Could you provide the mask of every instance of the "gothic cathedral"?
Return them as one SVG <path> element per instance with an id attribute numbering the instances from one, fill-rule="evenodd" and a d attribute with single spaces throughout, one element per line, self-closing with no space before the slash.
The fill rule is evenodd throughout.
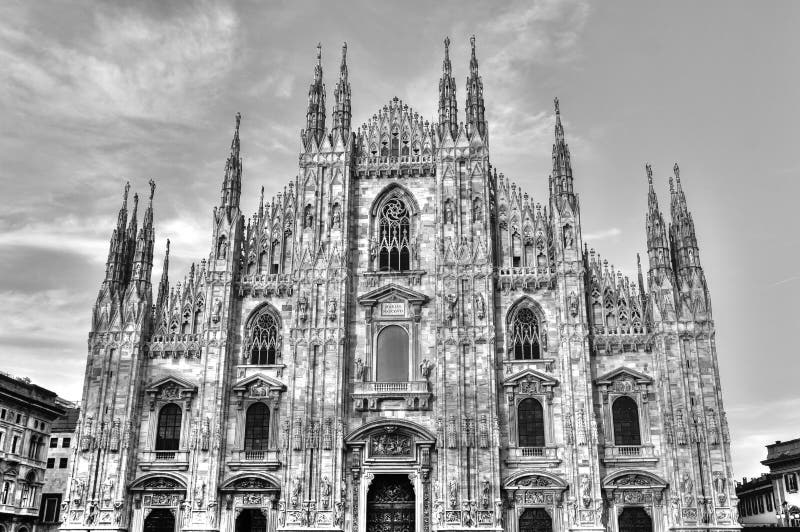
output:
<path id="1" fill-rule="evenodd" d="M 490 133 L 473 37 L 464 118 L 460 123 L 447 39 L 435 123 L 430 123 L 396 97 L 359 128 L 353 128 L 345 44 L 329 128 L 320 52 L 310 88 L 297 177 L 272 199 L 262 201 L 249 219 L 240 210 L 242 179 L 239 114 L 225 170 L 220 201 L 213 211 L 209 253 L 177 284 L 168 282 L 169 241 L 160 282 L 151 289 L 154 241 L 153 182 L 140 228 L 135 194 L 129 214 L 128 188 L 112 235 L 105 276 L 92 315 L 76 458 L 64 506 L 62 530 L 133 532 L 274 532 L 281 531 L 414 532 L 482 530 L 518 532 L 716 530 L 738 528 L 727 424 L 722 403 L 710 301 L 694 228 L 676 164 L 670 184 L 670 223 L 664 221 L 648 167 L 646 234 L 649 271 L 630 282 L 583 243 L 579 200 L 557 99 L 552 164 L 547 201 L 540 204 L 490 165 Z"/>

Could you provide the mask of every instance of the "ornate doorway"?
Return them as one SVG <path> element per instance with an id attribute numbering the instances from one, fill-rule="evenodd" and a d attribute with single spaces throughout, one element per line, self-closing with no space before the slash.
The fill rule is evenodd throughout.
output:
<path id="1" fill-rule="evenodd" d="M 378 474 L 375 478 L 369 488 L 367 499 L 367 532 L 415 532 L 415 493 L 408 475 L 396 474 Z"/>
<path id="2" fill-rule="evenodd" d="M 618 518 L 618 528 L 619 532 L 653 532 L 652 520 L 642 507 L 625 507 Z"/>
<path id="3" fill-rule="evenodd" d="M 175 529 L 175 517 L 172 510 L 161 508 L 163 509 L 153 509 L 145 519 L 143 528 L 144 532 L 173 532 Z"/>
<path id="4" fill-rule="evenodd" d="M 235 532 L 266 532 L 267 528 L 267 519 L 263 512 L 259 509 L 251 509 L 253 508 L 243 510 L 236 519 L 235 526 Z"/>
<path id="5" fill-rule="evenodd" d="M 519 518 L 518 532 L 552 532 L 553 528 L 552 523 L 552 519 L 545 509 L 541 508 L 528 508 L 523 511 Z"/>

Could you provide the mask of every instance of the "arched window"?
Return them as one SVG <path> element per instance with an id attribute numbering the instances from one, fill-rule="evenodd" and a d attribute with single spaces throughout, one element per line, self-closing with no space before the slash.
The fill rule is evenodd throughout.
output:
<path id="1" fill-rule="evenodd" d="M 272 260 L 270 270 L 270 274 L 275 274 L 279 273 L 281 259 L 280 246 L 280 242 L 277 238 L 272 243 L 271 250 Z"/>
<path id="2" fill-rule="evenodd" d="M 252 365 L 270 365 L 276 363 L 278 348 L 278 322 L 268 308 L 264 308 L 260 313 L 251 323 L 247 338 L 247 352 L 249 355 L 249 363 Z"/>
<path id="3" fill-rule="evenodd" d="M 620 396 L 613 402 L 612 409 L 614 441 L 615 445 L 641 445 L 641 440 L 638 408 L 636 402 L 628 396 Z"/>
<path id="4" fill-rule="evenodd" d="M 397 133 L 395 131 L 391 140 L 391 156 L 396 158 L 399 154 L 399 140 L 397 136 Z"/>
<path id="5" fill-rule="evenodd" d="M 529 360 L 541 358 L 540 332 L 539 320 L 535 312 L 530 307 L 522 307 L 516 311 L 510 322 L 510 339 L 509 343 L 511 351 L 515 360 Z"/>
<path id="6" fill-rule="evenodd" d="M 531 398 L 523 399 L 517 406 L 518 432 L 518 447 L 545 447 L 545 434 L 543 408 L 541 404 L 538 400 Z"/>
<path id="7" fill-rule="evenodd" d="M 378 336 L 377 341 L 376 373 L 375 380 L 379 382 L 400 382 L 409 380 L 409 339 L 407 331 L 403 327 L 392 325 L 382 329 Z"/>
<path id="8" fill-rule="evenodd" d="M 263 403 L 258 402 L 250 406 L 247 410 L 246 416 L 244 449 L 247 451 L 262 451 L 268 449 L 269 436 L 270 413 L 268 407 Z"/>
<path id="9" fill-rule="evenodd" d="M 410 215 L 406 204 L 398 198 L 392 198 L 381 208 L 379 223 L 378 258 L 380 271 L 406 271 L 410 269 Z"/>
<path id="10" fill-rule="evenodd" d="M 182 411 L 180 407 L 173 402 L 164 406 L 159 413 L 156 441 L 156 450 L 179 450 L 180 438 Z"/>

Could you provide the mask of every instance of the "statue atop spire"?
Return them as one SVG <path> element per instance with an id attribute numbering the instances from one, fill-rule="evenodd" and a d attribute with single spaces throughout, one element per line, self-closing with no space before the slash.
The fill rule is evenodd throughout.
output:
<path id="1" fill-rule="evenodd" d="M 479 74 L 475 46 L 475 35 L 470 38 L 471 49 L 470 70 L 470 74 L 467 79 L 467 94 L 466 107 L 467 123 L 477 130 L 485 141 L 487 130 L 485 118 L 485 110 L 482 79 Z"/>
<path id="2" fill-rule="evenodd" d="M 303 133 L 303 140 L 307 143 L 313 139 L 320 143 L 325 133 L 325 87 L 323 81 L 323 74 L 321 61 L 322 47 L 320 42 L 317 46 L 317 61 L 314 72 L 314 80 L 309 88 L 308 98 L 307 119 L 306 128 Z"/>
<path id="3" fill-rule="evenodd" d="M 240 154 L 240 143 L 239 130 L 241 119 L 241 114 L 237 112 L 235 116 L 235 129 L 231 145 L 230 154 L 226 162 L 224 179 L 222 187 L 220 207 L 224 210 L 231 211 L 239 207 L 241 188 L 242 164 Z"/>
<path id="4" fill-rule="evenodd" d="M 568 146 L 565 141 L 565 136 L 560 113 L 560 106 L 558 98 L 554 98 L 554 105 L 556 122 L 555 123 L 555 141 L 553 145 L 552 159 L 553 165 L 552 175 L 554 186 L 554 193 L 559 194 L 573 194 L 573 181 L 570 156 Z"/>
<path id="5" fill-rule="evenodd" d="M 445 54 L 443 62 L 443 71 L 439 86 L 439 121 L 440 133 L 442 136 L 447 132 L 454 138 L 458 135 L 458 123 L 455 80 L 452 75 L 452 68 L 449 55 L 449 50 L 450 40 L 447 36 L 444 41 L 445 49 Z"/>
<path id="6" fill-rule="evenodd" d="M 333 114 L 333 132 L 339 131 L 346 143 L 349 131 L 350 133 L 352 115 L 351 110 L 351 91 L 348 76 L 348 70 L 346 61 L 347 47 L 346 41 L 342 47 L 342 57 L 340 69 L 340 75 L 335 90 L 335 106 Z"/>
<path id="7" fill-rule="evenodd" d="M 648 211 L 646 217 L 646 230 L 649 265 L 649 276 L 667 274 L 671 275 L 671 266 L 669 244 L 666 225 L 659 207 L 656 193 L 653 185 L 652 166 L 647 162 L 645 169 L 648 182 Z"/>

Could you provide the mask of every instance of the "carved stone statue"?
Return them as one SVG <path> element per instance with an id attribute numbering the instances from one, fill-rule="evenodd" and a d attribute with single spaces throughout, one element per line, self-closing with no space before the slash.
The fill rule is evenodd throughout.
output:
<path id="1" fill-rule="evenodd" d="M 579 312 L 579 304 L 576 295 L 573 291 L 568 298 L 568 302 L 569 314 L 574 318 L 578 316 Z"/>
<path id="2" fill-rule="evenodd" d="M 322 509 L 327 510 L 329 506 L 330 502 L 331 490 L 331 484 L 327 476 L 324 476 L 321 485 L 320 490 Z"/>
<path id="3" fill-rule="evenodd" d="M 211 317 L 213 323 L 219 323 L 221 316 L 222 306 L 222 302 L 219 298 L 215 298 L 213 306 L 212 319 Z"/>
<path id="4" fill-rule="evenodd" d="M 111 501 L 113 496 L 113 485 L 114 487 L 113 481 L 110 479 L 104 483 L 102 487 L 102 491 L 101 500 L 104 507 L 108 507 L 111 505 Z"/>
<path id="5" fill-rule="evenodd" d="M 363 381 L 364 376 L 365 366 L 361 358 L 357 358 L 355 361 L 355 373 L 356 381 Z"/>
<path id="6" fill-rule="evenodd" d="M 681 489 L 684 497 L 683 498 L 685 506 L 693 506 L 694 500 L 693 486 L 693 482 L 688 472 L 685 472 L 682 479 L 681 484 Z"/>
<path id="7" fill-rule="evenodd" d="M 591 484 L 590 479 L 588 475 L 584 473 L 580 477 L 580 489 L 581 493 L 582 501 L 584 508 L 589 508 L 592 500 L 591 495 Z"/>
<path id="8" fill-rule="evenodd" d="M 290 502 L 293 508 L 297 508 L 299 503 L 299 499 L 302 488 L 302 481 L 299 476 L 295 476 L 292 480 L 291 495 Z"/>
<path id="9" fill-rule="evenodd" d="M 451 479 L 448 484 L 448 492 L 450 505 L 453 509 L 457 507 L 458 483 L 453 479 Z"/>
<path id="10" fill-rule="evenodd" d="M 426 358 L 419 364 L 420 373 L 425 380 L 429 379 L 431 372 L 433 368 L 433 363 Z"/>
<path id="11" fill-rule="evenodd" d="M 477 294 L 475 297 L 475 314 L 477 318 L 481 320 L 485 318 L 486 310 L 486 306 L 483 294 Z"/>
<path id="12" fill-rule="evenodd" d="M 488 509 L 490 501 L 491 489 L 491 482 L 487 479 L 483 481 L 481 491 L 481 504 L 484 509 Z"/>
<path id="13" fill-rule="evenodd" d="M 455 307 L 459 297 L 455 294 L 451 293 L 446 296 L 447 308 L 446 315 L 446 319 L 450 321 L 455 318 Z"/>
<path id="14" fill-rule="evenodd" d="M 564 245 L 566 249 L 572 249 L 574 245 L 574 231 L 571 225 L 568 224 L 564 226 Z"/>

